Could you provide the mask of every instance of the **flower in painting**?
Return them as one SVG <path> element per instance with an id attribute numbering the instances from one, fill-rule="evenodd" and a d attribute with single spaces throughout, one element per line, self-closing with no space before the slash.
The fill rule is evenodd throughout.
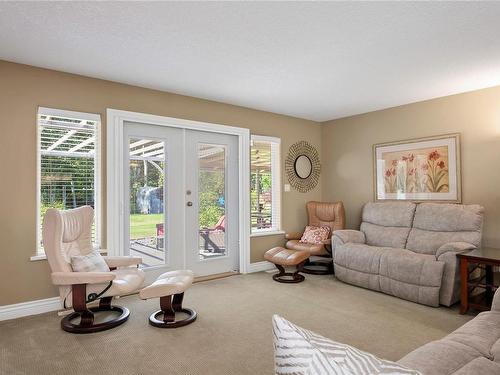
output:
<path id="1" fill-rule="evenodd" d="M 422 165 L 422 169 L 425 171 L 426 170 L 428 170 L 429 166 L 427 164 L 423 164 L 425 165 Z"/>
<path id="2" fill-rule="evenodd" d="M 385 175 L 386 177 L 390 177 L 391 176 L 391 172 L 388 168 L 388 170 L 386 170 Z"/>
<path id="3" fill-rule="evenodd" d="M 392 165 L 393 167 L 397 166 L 398 162 L 397 160 L 392 160 Z"/>
<path id="4" fill-rule="evenodd" d="M 446 180 L 447 173 L 446 166 L 444 160 L 439 160 L 441 157 L 441 155 L 436 149 L 428 154 L 428 159 L 425 170 L 426 172 L 426 184 L 427 188 L 430 192 L 437 193 L 446 191 L 448 188 L 448 184 Z"/>
<path id="5" fill-rule="evenodd" d="M 402 160 L 405 161 L 411 162 L 410 163 L 414 161 L 414 154 L 410 154 L 407 156 L 402 156 Z"/>
<path id="6" fill-rule="evenodd" d="M 437 150 L 435 150 L 430 153 L 429 152 L 428 159 L 430 161 L 434 160 L 434 161 L 439 159 L 441 156 Z"/>

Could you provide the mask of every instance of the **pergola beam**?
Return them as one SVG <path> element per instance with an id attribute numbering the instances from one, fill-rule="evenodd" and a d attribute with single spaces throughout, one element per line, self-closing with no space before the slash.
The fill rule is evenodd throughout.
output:
<path id="1" fill-rule="evenodd" d="M 131 157 L 133 155 L 137 155 L 143 153 L 147 151 L 154 150 L 159 148 L 163 148 L 163 142 L 160 142 L 147 146 L 143 148 L 131 151 L 130 153 Z"/>
<path id="2" fill-rule="evenodd" d="M 95 141 L 95 136 L 91 136 L 68 150 L 69 153 L 74 152 L 90 144 Z"/>
<path id="3" fill-rule="evenodd" d="M 70 130 L 46 149 L 46 151 L 51 151 L 53 150 L 66 141 L 72 136 L 76 133 L 76 130 Z"/>

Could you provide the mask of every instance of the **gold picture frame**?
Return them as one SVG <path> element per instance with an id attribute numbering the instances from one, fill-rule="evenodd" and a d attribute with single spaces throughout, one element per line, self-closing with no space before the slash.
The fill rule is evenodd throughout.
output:
<path id="1" fill-rule="evenodd" d="M 461 203 L 461 167 L 460 144 L 460 133 L 455 133 L 435 136 L 383 143 L 373 145 L 374 187 L 374 201 L 385 201 L 398 200 L 419 202 L 426 201 L 457 203 Z"/>

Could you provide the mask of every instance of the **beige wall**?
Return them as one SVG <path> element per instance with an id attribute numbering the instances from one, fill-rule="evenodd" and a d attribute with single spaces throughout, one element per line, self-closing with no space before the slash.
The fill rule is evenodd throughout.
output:
<path id="1" fill-rule="evenodd" d="M 43 69 L 0 61 L 0 110 L 1 116 L 0 155 L 0 206 L 2 211 L 0 217 L 0 305 L 10 304 L 49 297 L 58 295 L 50 282 L 47 261 L 30 261 L 30 256 L 34 255 L 36 243 L 36 109 L 40 106 L 95 113 L 102 115 L 104 135 L 106 120 L 106 108 L 112 108 L 249 128 L 255 134 L 281 137 L 282 143 L 282 161 L 290 145 L 299 140 L 306 140 L 321 150 L 321 126 L 315 122 L 204 100 Z M 284 193 L 282 206 L 283 228 L 287 230 L 300 230 L 305 224 L 305 203 L 309 200 L 321 198 L 321 186 L 308 193 L 302 194 L 295 191 Z M 283 243 L 283 236 L 251 238 L 251 262 L 260 261 L 265 250 Z M 105 183 L 105 170 L 102 176 Z"/>
<path id="2" fill-rule="evenodd" d="M 36 107 L 42 106 L 101 114 L 104 128 L 106 107 L 250 128 L 253 134 L 276 136 L 282 138 L 282 164 L 288 148 L 294 142 L 305 139 L 318 148 L 322 157 L 322 177 L 320 186 L 305 195 L 297 192 L 282 193 L 283 228 L 287 230 L 301 230 L 305 224 L 304 204 L 309 200 L 341 200 L 345 202 L 348 228 L 358 228 L 362 204 L 373 199 L 372 145 L 376 143 L 457 132 L 462 133 L 462 176 L 463 203 L 480 203 L 486 208 L 483 244 L 500 247 L 500 174 L 497 169 L 500 159 L 500 87 L 432 100 L 327 122 L 322 125 L 314 122 L 230 105 L 79 76 L 0 61 L 0 109 L 2 114 L 0 144 L 0 239 L 0 305 L 4 305 L 56 296 L 56 292 L 50 283 L 47 261 L 29 261 L 35 252 L 36 184 Z M 283 243 L 283 236 L 251 238 L 251 262 L 261 261 L 263 254 L 269 248 Z M 105 183 L 104 159 L 102 179 Z"/>
<path id="3" fill-rule="evenodd" d="M 367 201 L 373 200 L 373 182 L 372 145 L 378 143 L 457 132 L 462 134 L 462 193 L 463 203 L 477 203 L 485 206 L 485 222 L 483 244 L 500 248 L 500 87 L 488 89 L 436 99 L 327 122 L 322 127 L 322 159 L 323 163 L 322 188 L 324 200 L 341 200 L 345 202 L 347 217 L 347 227 L 358 229 L 362 205 Z"/>

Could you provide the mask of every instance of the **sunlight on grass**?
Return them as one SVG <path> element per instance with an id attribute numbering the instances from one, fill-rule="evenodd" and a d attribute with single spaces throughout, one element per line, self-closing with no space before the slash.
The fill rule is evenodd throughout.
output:
<path id="1" fill-rule="evenodd" d="M 156 237 L 156 224 L 159 224 L 163 222 L 163 214 L 130 214 L 130 238 L 133 239 L 148 237 Z"/>

